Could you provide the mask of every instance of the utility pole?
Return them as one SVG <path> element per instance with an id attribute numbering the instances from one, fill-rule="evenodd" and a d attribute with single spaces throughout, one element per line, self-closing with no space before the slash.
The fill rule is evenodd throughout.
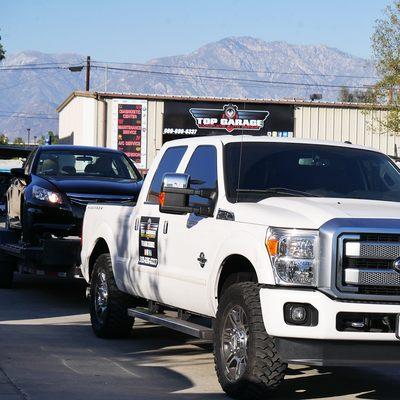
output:
<path id="1" fill-rule="evenodd" d="M 106 64 L 105 68 L 104 83 L 104 92 L 107 92 L 107 88 L 108 76 L 108 64 Z"/>
<path id="2" fill-rule="evenodd" d="M 87 56 L 86 67 L 86 91 L 89 91 L 90 89 L 90 58 L 91 60 L 90 56 Z"/>
<path id="3" fill-rule="evenodd" d="M 27 143 L 29 146 L 30 142 L 30 133 L 31 129 L 29 128 L 27 128 L 28 138 L 28 143 Z"/>

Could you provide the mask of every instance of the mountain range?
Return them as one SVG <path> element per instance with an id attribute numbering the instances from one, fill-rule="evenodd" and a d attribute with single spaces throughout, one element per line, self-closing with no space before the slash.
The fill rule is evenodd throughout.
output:
<path id="1" fill-rule="evenodd" d="M 325 101 L 337 100 L 340 86 L 361 87 L 372 84 L 376 73 L 372 62 L 324 45 L 295 45 L 284 42 L 268 42 L 250 37 L 230 37 L 203 46 L 188 54 L 152 59 L 145 63 L 116 63 L 97 60 L 92 56 L 91 81 L 91 90 L 136 93 L 272 99 L 287 98 L 309 99 L 311 93 L 321 93 Z M 85 90 L 85 69 L 79 72 L 72 72 L 66 67 L 84 65 L 86 57 L 76 54 L 47 54 L 36 51 L 25 51 L 17 54 L 9 54 L 0 65 L 0 133 L 6 133 L 12 141 L 17 135 L 26 139 L 28 127 L 31 131 L 31 138 L 40 136 L 50 130 L 57 133 L 58 123 L 55 108 L 74 90 Z"/>

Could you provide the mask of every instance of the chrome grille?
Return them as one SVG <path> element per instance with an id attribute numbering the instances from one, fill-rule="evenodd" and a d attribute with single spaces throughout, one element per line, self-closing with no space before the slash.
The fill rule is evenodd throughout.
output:
<path id="1" fill-rule="evenodd" d="M 396 244 L 397 243 L 374 243 L 369 242 L 365 243 L 360 243 L 360 258 L 387 259 L 392 260 L 400 257 L 400 243 Z"/>
<path id="2" fill-rule="evenodd" d="M 71 203 L 78 206 L 84 207 L 88 204 L 93 203 L 130 203 L 134 201 L 133 196 L 131 197 L 124 195 L 115 195 L 93 194 L 86 194 L 66 193 Z"/>
<path id="3" fill-rule="evenodd" d="M 372 294 L 378 296 L 400 296 L 400 273 L 394 267 L 395 261 L 400 258 L 400 237 L 397 233 L 392 235 L 388 234 L 383 235 L 377 234 L 360 235 L 354 234 L 344 234 L 339 237 L 339 248 L 337 286 L 340 291 L 347 292 L 352 292 L 356 294 Z"/>

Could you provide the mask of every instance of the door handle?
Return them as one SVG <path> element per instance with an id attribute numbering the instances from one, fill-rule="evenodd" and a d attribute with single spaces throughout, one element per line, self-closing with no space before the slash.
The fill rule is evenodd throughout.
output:
<path id="1" fill-rule="evenodd" d="M 139 218 L 136 218 L 134 227 L 135 231 L 139 229 Z"/>
<path id="2" fill-rule="evenodd" d="M 164 221 L 163 229 L 163 233 L 166 234 L 167 234 L 168 230 L 168 221 Z"/>

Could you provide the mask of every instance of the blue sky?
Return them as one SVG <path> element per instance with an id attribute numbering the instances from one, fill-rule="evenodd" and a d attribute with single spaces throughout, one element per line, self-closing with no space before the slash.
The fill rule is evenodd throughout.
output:
<path id="1" fill-rule="evenodd" d="M 370 38 L 376 18 L 382 17 L 382 10 L 391 2 L 387 0 L 249 0 L 204 0 L 200 1 L 178 0 L 62 0 L 0 0 L 0 26 L 3 45 L 10 54 L 25 50 L 35 50 L 51 53 L 73 52 L 85 55 L 91 55 L 93 59 L 104 61 L 141 62 L 158 57 L 188 53 L 207 43 L 231 36 L 252 36 L 268 41 L 280 40 L 295 44 L 325 44 L 362 57 L 371 57 Z"/>

